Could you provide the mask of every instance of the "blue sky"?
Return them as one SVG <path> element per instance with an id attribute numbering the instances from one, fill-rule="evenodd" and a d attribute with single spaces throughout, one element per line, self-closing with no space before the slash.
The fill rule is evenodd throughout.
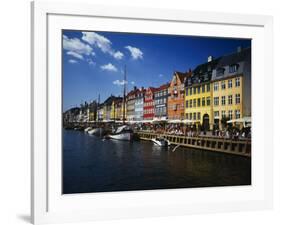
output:
<path id="1" fill-rule="evenodd" d="M 193 69 L 199 64 L 206 62 L 209 55 L 217 57 L 235 52 L 238 46 L 247 47 L 251 46 L 251 41 L 243 39 L 215 38 L 186 36 L 164 35 L 140 34 L 86 31 L 72 31 L 64 30 L 62 38 L 63 46 L 63 111 L 80 104 L 83 101 L 89 101 L 97 99 L 99 94 L 102 103 L 110 94 L 122 96 L 123 84 L 123 73 L 124 65 L 127 65 L 127 86 L 129 91 L 135 86 L 140 87 L 159 86 L 171 80 L 174 71 L 186 71 L 190 68 Z"/>

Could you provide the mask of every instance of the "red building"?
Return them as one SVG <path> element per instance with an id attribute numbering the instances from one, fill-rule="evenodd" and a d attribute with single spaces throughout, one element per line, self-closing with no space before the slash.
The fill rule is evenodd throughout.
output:
<path id="1" fill-rule="evenodd" d="M 155 88 L 151 87 L 147 88 L 149 89 L 146 89 L 144 100 L 144 109 L 143 116 L 144 120 L 151 120 L 153 119 L 155 114 L 154 109 L 154 96 Z"/>

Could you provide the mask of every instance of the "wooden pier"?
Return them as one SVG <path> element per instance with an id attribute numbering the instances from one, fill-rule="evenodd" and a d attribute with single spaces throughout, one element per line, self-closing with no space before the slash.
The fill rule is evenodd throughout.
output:
<path id="1" fill-rule="evenodd" d="M 209 151 L 218 152 L 242 156 L 251 157 L 251 139 L 243 140 L 233 140 L 224 138 L 200 137 L 191 137 L 174 135 L 164 134 L 157 134 L 149 132 L 142 132 L 138 131 L 137 134 L 141 140 L 150 140 L 157 137 L 161 136 L 170 141 L 170 143 L 174 145 L 178 145 L 195 149 L 205 150 Z"/>

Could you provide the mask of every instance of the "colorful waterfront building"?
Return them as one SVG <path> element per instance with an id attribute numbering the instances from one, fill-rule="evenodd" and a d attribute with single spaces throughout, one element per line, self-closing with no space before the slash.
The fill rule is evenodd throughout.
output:
<path id="1" fill-rule="evenodd" d="M 143 115 L 143 119 L 146 120 L 151 120 L 153 119 L 155 114 L 154 113 L 154 94 L 155 88 L 151 87 L 150 87 L 146 89 L 144 97 Z"/>
<path id="2" fill-rule="evenodd" d="M 133 87 L 135 88 L 129 92 L 126 97 L 126 103 L 127 119 L 128 121 L 132 121 L 135 120 L 135 103 L 137 91 L 137 87 Z"/>
<path id="3" fill-rule="evenodd" d="M 113 101 L 117 98 L 116 97 L 112 95 L 106 99 L 103 104 L 103 120 L 106 121 L 113 120 L 112 113 L 112 111 L 115 109 L 112 109 L 112 105 Z"/>
<path id="4" fill-rule="evenodd" d="M 104 115 L 104 110 L 103 112 L 104 108 L 104 104 L 102 103 L 103 104 L 99 104 L 97 108 L 97 120 L 99 121 L 103 121 Z"/>
<path id="5" fill-rule="evenodd" d="M 212 98 L 212 87 L 211 82 L 213 69 L 215 68 L 217 64 L 219 59 L 215 59 L 211 56 L 209 56 L 207 62 L 199 65 L 193 70 L 191 76 L 188 77 L 185 82 L 185 118 L 191 121 L 193 125 L 195 125 L 205 131 L 213 128 L 213 121 Z"/>
<path id="6" fill-rule="evenodd" d="M 144 88 L 143 87 L 139 89 L 138 88 L 136 92 L 135 103 L 135 111 L 134 116 L 135 114 L 135 120 L 137 121 L 141 121 L 143 120 L 144 108 L 144 102 L 145 92 L 146 92 Z"/>
<path id="7" fill-rule="evenodd" d="M 185 91 L 184 84 L 187 77 L 191 76 L 191 71 L 183 73 L 181 72 L 174 72 L 173 77 L 169 85 L 168 92 L 168 119 L 171 120 L 180 119 L 184 119 L 184 109 Z"/>
<path id="8" fill-rule="evenodd" d="M 122 105 L 123 107 L 123 98 L 121 97 L 114 97 L 112 101 L 111 110 L 111 112 L 110 119 L 115 121 L 116 120 L 122 120 L 123 116 L 122 111 L 123 113 Z"/>
<path id="9" fill-rule="evenodd" d="M 212 73 L 213 99 L 213 106 L 214 120 L 215 128 L 222 128 L 227 125 L 226 122 L 230 120 L 234 120 L 247 117 L 251 117 L 251 48 L 242 49 L 241 47 L 238 47 L 236 52 L 228 55 L 222 56 L 219 61 Z"/>
<path id="10" fill-rule="evenodd" d="M 166 120 L 168 111 L 167 109 L 168 99 L 168 89 L 170 85 L 169 83 L 162 85 L 154 90 L 154 111 L 155 113 L 154 118 L 161 120 Z"/>

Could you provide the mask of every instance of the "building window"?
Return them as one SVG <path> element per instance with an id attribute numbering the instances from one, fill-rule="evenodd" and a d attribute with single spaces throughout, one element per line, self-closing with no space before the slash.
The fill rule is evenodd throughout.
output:
<path id="1" fill-rule="evenodd" d="M 232 79 L 231 79 L 229 80 L 228 81 L 228 88 L 232 88 Z"/>
<path id="2" fill-rule="evenodd" d="M 210 92 L 210 84 L 207 84 L 207 92 Z"/>
<path id="3" fill-rule="evenodd" d="M 192 113 L 189 114 L 189 119 L 192 120 Z"/>
<path id="4" fill-rule="evenodd" d="M 198 86 L 197 89 L 197 93 L 200 94 L 200 86 Z"/>
<path id="5" fill-rule="evenodd" d="M 197 114 L 197 120 L 201 120 L 201 113 L 199 111 Z"/>
<path id="6" fill-rule="evenodd" d="M 188 108 L 188 105 L 189 101 L 187 99 L 186 101 L 186 108 Z"/>
<path id="7" fill-rule="evenodd" d="M 220 113 L 222 113 L 222 118 L 225 118 L 226 116 L 226 112 L 224 110 Z"/>
<path id="8" fill-rule="evenodd" d="M 235 102 L 236 104 L 240 104 L 240 94 L 236 94 L 235 97 Z"/>
<path id="9" fill-rule="evenodd" d="M 211 102 L 210 97 L 207 97 L 207 101 L 206 99 L 207 103 L 207 106 L 210 106 Z"/>
<path id="10" fill-rule="evenodd" d="M 218 82 L 215 82 L 214 85 L 214 91 L 218 91 L 219 87 L 219 86 Z"/>
<path id="11" fill-rule="evenodd" d="M 192 100 L 190 100 L 189 103 L 189 107 L 192 108 Z"/>
<path id="12" fill-rule="evenodd" d="M 193 94 L 196 94 L 196 87 L 194 87 L 193 90 Z"/>
<path id="13" fill-rule="evenodd" d="M 205 93 L 205 85 L 202 85 L 202 93 Z"/>
<path id="14" fill-rule="evenodd" d="M 224 73 L 224 68 L 218 68 L 216 72 L 217 76 L 222 76 Z"/>
<path id="15" fill-rule="evenodd" d="M 219 111 L 214 111 L 214 115 L 215 119 L 218 118 L 219 118 Z"/>
<path id="16" fill-rule="evenodd" d="M 228 112 L 228 116 L 230 120 L 234 117 L 233 116 L 232 110 L 229 110 Z"/>
<path id="17" fill-rule="evenodd" d="M 232 95 L 229 95 L 228 98 L 228 104 L 231 105 L 232 105 Z"/>
<path id="18" fill-rule="evenodd" d="M 192 88 L 189 89 L 189 94 L 192 95 Z"/>
<path id="19" fill-rule="evenodd" d="M 202 100 L 202 106 L 205 106 L 205 97 L 203 97 Z"/>
<path id="20" fill-rule="evenodd" d="M 238 69 L 238 65 L 236 64 L 234 65 L 230 65 L 229 68 L 229 73 L 233 73 L 237 71 Z"/>
<path id="21" fill-rule="evenodd" d="M 219 97 L 214 97 L 214 105 L 217 106 L 219 105 Z"/>
<path id="22" fill-rule="evenodd" d="M 193 113 L 193 120 L 196 120 L 196 113 Z"/>
<path id="23" fill-rule="evenodd" d="M 235 118 L 238 119 L 240 118 L 240 110 L 235 110 Z"/>
<path id="24" fill-rule="evenodd" d="M 225 96 L 222 96 L 221 100 L 221 104 L 224 105 L 225 105 Z"/>
<path id="25" fill-rule="evenodd" d="M 196 99 L 193 99 L 193 107 L 196 107 Z"/>
<path id="26" fill-rule="evenodd" d="M 221 89 L 224 90 L 226 88 L 225 81 L 221 81 Z"/>
<path id="27" fill-rule="evenodd" d="M 236 78 L 235 79 L 235 86 L 238 87 L 240 86 L 240 77 Z"/>
<path id="28" fill-rule="evenodd" d="M 187 87 L 185 92 L 187 97 L 189 95 L 188 88 Z"/>
<path id="29" fill-rule="evenodd" d="M 201 105 L 201 99 L 199 97 L 197 100 L 197 107 L 200 107 Z"/>

